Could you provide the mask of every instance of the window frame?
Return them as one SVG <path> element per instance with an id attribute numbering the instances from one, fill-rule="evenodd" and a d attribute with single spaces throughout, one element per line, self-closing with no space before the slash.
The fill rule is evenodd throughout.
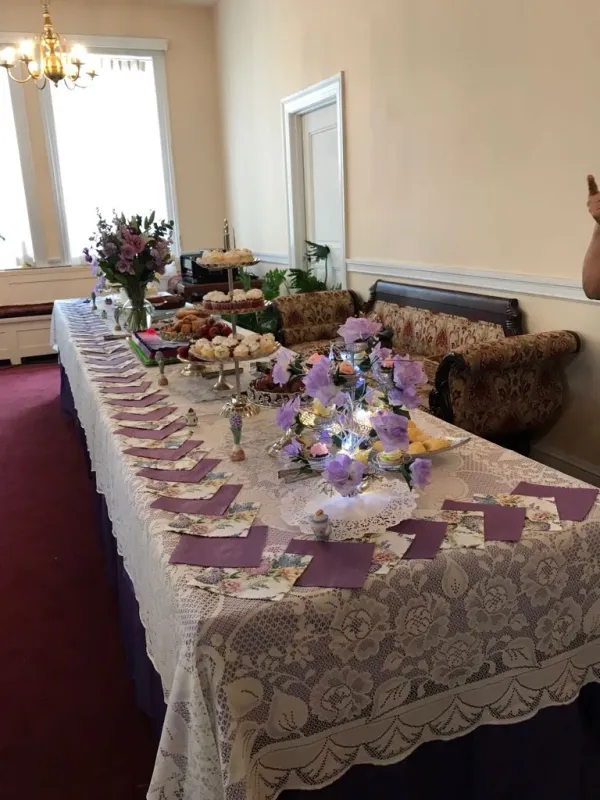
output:
<path id="1" fill-rule="evenodd" d="M 17 138 L 17 144 L 31 239 L 35 267 L 44 267 L 48 266 L 47 252 L 41 212 L 38 196 L 34 165 L 29 122 L 27 113 L 25 95 L 25 86 L 7 78 Z M 18 41 L 14 34 L 0 33 L 0 49 L 11 46 L 11 42 Z M 6 272 L 12 269 L 20 269 L 20 267 L 4 267 L 0 266 L 0 272 Z"/>
<path id="2" fill-rule="evenodd" d="M 167 41 L 162 39 L 141 39 L 125 37 L 107 37 L 67 34 L 65 38 L 83 45 L 93 54 L 117 54 L 127 56 L 152 58 L 157 101 L 164 180 L 168 217 L 174 221 L 172 253 L 176 256 L 181 252 L 171 135 L 165 56 L 168 45 Z M 50 92 L 45 89 L 39 92 L 40 107 L 50 171 L 59 237 L 60 253 L 59 257 L 60 265 L 76 265 L 84 262 L 74 258 L 70 252 L 66 212 L 64 201 L 54 114 Z M 98 80 L 102 77 L 100 72 Z"/>

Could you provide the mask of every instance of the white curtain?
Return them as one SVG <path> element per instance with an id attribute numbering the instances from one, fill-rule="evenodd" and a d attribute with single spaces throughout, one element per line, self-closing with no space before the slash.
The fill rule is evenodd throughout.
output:
<path id="1" fill-rule="evenodd" d="M 5 237 L 0 239 L 0 269 L 14 268 L 20 264 L 24 253 L 32 255 L 32 247 L 22 174 L 8 76 L 5 70 L 1 70 L 0 79 L 0 236 Z"/>
<path id="2" fill-rule="evenodd" d="M 152 59 L 133 58 L 111 55 L 101 57 L 98 76 L 89 88 L 70 91 L 63 86 L 50 87 L 55 123 L 62 186 L 72 262 L 77 261 L 95 228 L 97 207 L 107 217 L 114 211 L 145 215 L 155 209 L 157 219 L 168 218 L 157 101 Z"/>

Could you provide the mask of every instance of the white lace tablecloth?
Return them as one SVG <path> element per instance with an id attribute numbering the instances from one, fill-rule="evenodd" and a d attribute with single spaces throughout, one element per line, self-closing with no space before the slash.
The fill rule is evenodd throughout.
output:
<path id="1" fill-rule="evenodd" d="M 546 706 L 570 703 L 584 684 L 600 678 L 600 512 L 597 504 L 584 524 L 565 524 L 563 533 L 525 537 L 516 545 L 494 542 L 481 551 L 443 551 L 432 561 L 406 561 L 387 575 L 371 576 L 361 591 L 296 588 L 280 602 L 228 599 L 187 585 L 194 568 L 167 563 L 179 536 L 159 531 L 164 512 L 150 511 L 149 498 L 122 451 L 125 446 L 114 433 L 113 408 L 105 404 L 69 332 L 68 321 L 100 316 L 78 300 L 54 304 L 52 336 L 70 383 L 100 492 L 105 496 L 119 550 L 134 587 L 146 633 L 148 653 L 161 677 L 168 707 L 149 795 L 153 800 L 271 800 L 284 788 L 313 788 L 327 784 L 357 763 L 385 764 L 399 761 L 425 741 L 458 737 L 483 724 L 504 724 L 524 720 Z M 467 445 L 435 460 L 433 484 L 419 498 L 420 509 L 438 509 L 445 498 L 470 499 L 473 493 L 511 491 L 519 480 L 574 486 L 585 484 L 475 437 Z M 261 502 L 259 520 L 270 526 L 269 542 L 284 542 L 294 534 L 280 517 L 281 498 L 293 489 L 277 480 L 277 463 L 265 455 L 265 446 L 277 437 L 272 411 L 265 411 L 244 426 L 245 463 L 225 463 L 244 488 L 241 498 Z M 227 421 L 218 416 L 223 399 L 198 404 L 198 396 L 211 397 L 192 380 L 179 377 L 180 367 L 168 367 L 170 401 L 184 411 L 193 403 L 201 421 L 194 435 L 206 441 L 212 455 L 226 460 L 232 443 Z M 456 435 L 460 431 L 421 412 L 413 414 L 423 429 Z M 156 386 L 157 369 L 145 370 Z"/>

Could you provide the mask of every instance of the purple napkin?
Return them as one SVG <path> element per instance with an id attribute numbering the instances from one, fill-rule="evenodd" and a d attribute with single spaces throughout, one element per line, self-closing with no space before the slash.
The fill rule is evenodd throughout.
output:
<path id="1" fill-rule="evenodd" d="M 86 363 L 91 365 L 102 366 L 122 367 L 126 364 L 131 363 L 131 364 L 136 363 L 132 361 L 130 356 L 120 356 L 116 359 L 108 358 L 104 359 L 90 358 L 86 359 Z"/>
<path id="2" fill-rule="evenodd" d="M 125 348 L 122 347 L 111 351 L 110 353 L 103 349 L 103 347 L 99 345 L 90 350 L 90 348 L 92 343 L 86 343 L 81 350 L 82 355 L 91 356 L 96 356 L 100 357 L 113 358 L 114 356 L 118 356 L 126 352 Z"/>
<path id="3" fill-rule="evenodd" d="M 121 367 L 114 367 L 110 366 L 106 367 L 90 367 L 90 371 L 94 373 L 94 377 L 100 378 L 105 375 L 120 376 L 137 366 L 133 361 L 125 366 Z"/>
<path id="4" fill-rule="evenodd" d="M 442 509 L 465 511 L 482 511 L 484 515 L 484 537 L 486 541 L 495 541 L 518 542 L 521 538 L 526 517 L 526 508 L 493 505 L 484 503 L 462 502 L 448 499 L 443 502 Z"/>
<path id="5" fill-rule="evenodd" d="M 166 406 L 144 413 L 120 412 L 112 416 L 112 419 L 123 421 L 159 421 L 178 409 L 174 406 Z"/>
<path id="6" fill-rule="evenodd" d="M 161 470 L 145 468 L 135 473 L 142 477 L 164 482 L 194 483 L 198 482 L 219 465 L 221 459 L 201 459 L 193 469 L 189 470 Z"/>
<path id="7" fill-rule="evenodd" d="M 125 454 L 134 456 L 140 458 L 149 458 L 155 460 L 162 460 L 175 461 L 185 456 L 193 450 L 203 444 L 203 440 L 197 440 L 189 439 L 176 448 L 156 448 L 134 447 L 129 448 L 124 451 Z M 180 423 L 171 423 L 175 425 Z M 135 429 L 126 429 L 130 431 Z M 165 429 L 159 432 L 162 433 Z"/>
<path id="8" fill-rule="evenodd" d="M 185 422 L 176 420 L 159 430 L 149 430 L 126 427 L 117 429 L 115 433 L 127 436 L 131 438 L 136 438 L 157 441 L 161 441 L 170 435 L 180 430 L 186 426 Z"/>
<path id="9" fill-rule="evenodd" d="M 295 586 L 306 587 L 339 588 L 357 589 L 362 587 L 367 576 L 372 561 L 375 545 L 367 542 L 341 542 L 292 539 L 287 548 L 286 552 L 302 555 L 312 555 L 313 559 L 303 573 L 295 582 Z"/>
<path id="10" fill-rule="evenodd" d="M 387 529 L 399 533 L 415 535 L 415 538 L 403 557 L 403 559 L 430 559 L 435 558 L 445 536 L 447 523 L 440 521 L 409 519 Z"/>
<path id="11" fill-rule="evenodd" d="M 155 392 L 140 400 L 106 400 L 107 404 L 126 407 L 137 407 L 142 408 L 153 404 L 167 397 L 167 394 Z"/>
<path id="12" fill-rule="evenodd" d="M 564 521 L 583 521 L 589 513 L 598 495 L 598 489 L 582 487 L 560 487 L 524 482 L 520 482 L 511 493 L 543 498 L 555 498 L 560 519 Z"/>
<path id="13" fill-rule="evenodd" d="M 114 387 L 102 388 L 99 390 L 103 393 L 117 394 L 138 393 L 146 392 L 151 385 L 151 381 L 145 381 L 137 385 Z"/>
<path id="14" fill-rule="evenodd" d="M 105 384 L 124 384 L 141 379 L 145 376 L 145 372 L 138 372 L 128 376 L 111 376 L 95 378 L 94 379 L 95 382 Z"/>
<path id="15" fill-rule="evenodd" d="M 231 485 L 227 484 L 219 488 L 212 498 L 206 499 L 187 499 L 162 496 L 151 504 L 151 508 L 177 513 L 202 514 L 213 516 L 223 516 L 231 504 L 235 499 L 243 487 L 240 485 Z"/>
<path id="16" fill-rule="evenodd" d="M 231 568 L 250 568 L 260 566 L 268 530 L 267 526 L 255 525 L 250 528 L 247 537 L 202 537 L 183 534 L 170 559 L 170 563 L 177 564 L 187 564 L 195 566 Z"/>

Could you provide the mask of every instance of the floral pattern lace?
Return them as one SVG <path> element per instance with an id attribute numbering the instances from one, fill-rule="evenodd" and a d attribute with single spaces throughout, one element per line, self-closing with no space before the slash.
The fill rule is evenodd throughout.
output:
<path id="1" fill-rule="evenodd" d="M 423 742 L 459 737 L 483 724 L 513 724 L 548 706 L 570 703 L 586 683 L 600 680 L 600 510 L 596 504 L 585 523 L 563 525 L 563 531 L 526 533 L 518 544 L 488 543 L 484 549 L 444 550 L 431 561 L 402 561 L 386 574 L 371 574 L 361 591 L 295 588 L 278 603 L 225 597 L 188 585 L 192 568 L 167 563 L 180 537 L 164 528 L 169 515 L 148 508 L 152 498 L 129 466 L 112 419 L 115 410 L 105 403 L 69 332 L 69 321 L 98 319 L 81 301 L 60 301 L 54 306 L 53 337 L 69 379 L 100 491 L 105 496 L 118 547 L 138 598 L 148 652 L 162 679 L 168 708 L 148 797 L 159 800 L 199 797 L 208 800 L 272 800 L 284 789 L 323 787 L 357 763 L 386 764 L 405 758 Z M 220 401 L 199 402 L 205 391 L 179 377 L 179 366 L 167 367 L 169 400 L 185 413 L 196 390 L 200 439 L 244 487 L 239 500 L 260 502 L 259 522 L 269 525 L 268 546 L 284 546 L 297 533 L 281 515 L 282 486 L 275 463 L 265 455 L 265 446 L 277 436 L 270 409 L 244 424 L 245 463 L 226 461 L 231 444 L 226 420 L 219 417 Z M 420 511 L 439 509 L 444 499 L 511 491 L 519 480 L 575 486 L 582 483 L 474 436 L 468 444 L 435 460 L 432 485 L 417 499 Z M 415 410 L 416 424 L 434 434 L 457 435 L 456 428 Z"/>

